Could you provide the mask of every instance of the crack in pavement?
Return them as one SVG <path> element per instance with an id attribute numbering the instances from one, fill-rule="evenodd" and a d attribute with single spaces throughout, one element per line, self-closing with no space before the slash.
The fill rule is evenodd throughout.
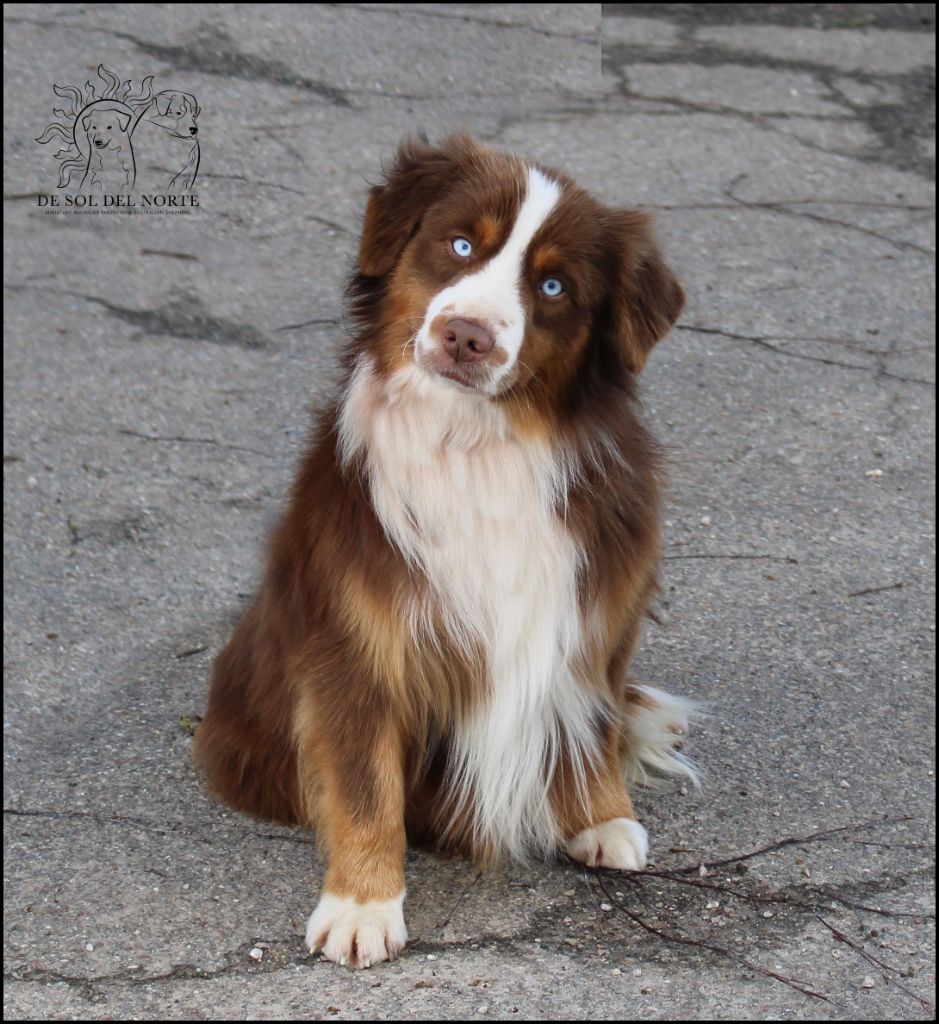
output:
<path id="1" fill-rule="evenodd" d="M 688 554 L 666 554 L 662 555 L 662 560 L 695 560 L 702 559 L 772 561 L 793 564 L 799 564 L 797 559 L 791 556 L 779 556 L 764 554 L 727 553 L 692 553 Z"/>
<path id="2" fill-rule="evenodd" d="M 127 428 L 119 428 L 118 433 L 122 435 L 135 437 L 141 439 L 156 442 L 164 442 L 202 444 L 210 445 L 229 450 L 244 452 L 262 456 L 266 458 L 275 458 L 273 453 L 238 445 L 222 442 L 212 438 L 196 438 L 179 435 L 153 435 L 147 434 Z"/>
<path id="3" fill-rule="evenodd" d="M 352 10 L 364 13 L 386 15 L 399 15 L 438 19 L 490 26 L 494 28 L 529 31 L 546 37 L 593 44 L 599 43 L 600 23 L 593 34 L 553 32 L 530 24 L 499 20 L 472 17 L 466 14 L 450 14 L 435 10 L 394 7 L 388 4 L 372 7 L 356 4 L 343 4 L 329 3 L 322 6 L 339 11 Z"/>
<path id="4" fill-rule="evenodd" d="M 364 88 L 350 88 L 346 91 L 351 95 L 390 100 L 452 102 L 455 97 L 451 89 L 421 93 L 415 93 Z M 459 91 L 459 97 L 462 101 L 473 99 L 518 100 L 519 90 L 510 86 L 501 91 L 475 91 L 463 88 Z M 479 131 L 474 130 L 474 134 L 481 137 Z M 561 86 L 557 86 L 559 91 L 563 91 Z"/>
<path id="5" fill-rule="evenodd" d="M 603 5 L 603 16 L 649 18 L 682 25 L 713 26 L 764 24 L 803 28 L 826 29 L 896 29 L 910 31 L 922 31 L 930 25 L 935 26 L 935 5 L 919 3 L 866 5 L 860 10 L 859 5 L 823 4 L 730 4 L 615 3 Z"/>
<path id="6" fill-rule="evenodd" d="M 428 100 L 450 98 L 446 93 L 410 94 L 335 86 L 323 81 L 302 76 L 281 61 L 258 57 L 241 51 L 235 45 L 230 34 L 214 25 L 204 23 L 197 29 L 192 43 L 185 46 L 149 42 L 134 34 L 99 26 L 92 30 L 80 22 L 47 20 L 18 16 L 4 18 L 6 24 L 30 24 L 49 29 L 66 28 L 93 34 L 102 33 L 129 42 L 142 52 L 157 58 L 181 71 L 195 71 L 208 75 L 244 80 L 260 80 L 276 85 L 285 85 L 309 91 L 339 107 L 354 108 L 349 96 L 360 96 L 415 100 Z M 599 28 L 594 36 L 558 33 L 528 25 L 479 19 L 461 15 L 454 16 L 435 11 L 413 11 L 402 9 L 365 8 L 354 5 L 323 4 L 338 10 L 348 9 L 375 14 L 437 18 L 490 25 L 494 28 L 525 30 L 545 36 L 599 45 Z M 517 94 L 510 92 L 486 93 L 468 93 L 463 89 L 461 97 L 503 98 Z"/>
<path id="7" fill-rule="evenodd" d="M 276 333 L 282 333 L 302 329 L 311 326 L 324 325 L 339 326 L 343 321 L 339 318 L 315 318 L 310 320 L 294 324 L 288 324 L 272 329 Z"/>
<path id="8" fill-rule="evenodd" d="M 755 209 L 810 205 L 851 207 L 936 213 L 935 206 L 920 204 L 911 204 L 828 198 L 797 198 L 776 200 L 748 201 L 737 198 L 732 202 L 715 201 L 711 202 L 665 204 L 649 203 L 640 204 L 645 208 L 667 211 L 676 210 L 729 209 L 738 209 L 741 203 Z M 932 249 L 929 254 L 934 254 Z"/>
<path id="9" fill-rule="evenodd" d="M 786 216 L 801 218 L 825 224 L 838 226 L 873 237 L 888 243 L 898 249 L 914 251 L 935 258 L 935 250 L 909 241 L 894 238 L 881 232 L 856 224 L 804 210 L 794 209 L 795 203 L 783 205 L 764 200 L 760 201 L 752 201 L 741 198 L 734 191 L 735 187 L 749 175 L 738 175 L 724 191 L 724 195 L 734 203 L 747 208 L 777 212 Z M 815 200 L 816 205 L 820 205 L 820 201 Z"/>
<path id="10" fill-rule="evenodd" d="M 643 905 L 629 918 L 645 928 L 645 913 L 658 918 L 657 906 L 648 906 L 643 881 L 677 886 L 669 900 L 677 902 L 667 923 L 680 926 L 687 943 L 677 949 L 652 925 L 643 934 L 630 927 L 598 936 L 587 920 L 592 908 L 599 904 L 600 894 L 590 887 L 576 907 L 585 919 L 572 928 L 562 909 L 549 900 L 535 907 L 525 923 L 509 934 L 486 931 L 451 939 L 433 938 L 450 920 L 483 873 L 477 872 L 444 918 L 407 944 L 408 953 L 468 952 L 547 953 L 573 960 L 606 962 L 612 948 L 620 956 L 641 953 L 645 962 L 672 966 L 677 959 L 688 964 L 712 963 L 718 970 L 740 971 L 739 957 L 713 956 L 722 952 L 685 929 L 692 921 L 687 912 L 695 898 L 686 886 L 713 888 L 740 902 L 726 934 L 768 954 L 786 937 L 804 929 L 804 921 L 836 902 L 856 913 L 870 912 L 891 917 L 907 917 L 919 923 L 931 916 L 928 912 L 892 910 L 859 903 L 855 896 L 908 891 L 911 881 L 930 878 L 929 866 L 914 870 L 890 869 L 879 877 L 821 884 L 792 883 L 780 889 L 763 879 L 748 874 L 749 883 L 737 879 L 731 886 L 669 876 L 669 869 L 621 875 L 622 884 L 630 883 L 631 891 Z M 5 974 L 5 981 L 42 985 L 65 984 L 77 990 L 91 1004 L 106 1001 L 105 989 L 117 986 L 159 985 L 179 981 L 211 981 L 234 973 L 243 976 L 279 972 L 287 968 L 314 968 L 323 960 L 307 953 L 298 936 L 292 934 L 272 940 L 253 937 L 224 955 L 220 966 L 207 968 L 182 963 L 158 974 L 139 974 L 127 970 L 102 976 L 78 976 L 36 966 L 13 969 Z M 5 813 L 27 816 L 82 817 L 84 812 L 67 813 L 6 809 Z M 249 959 L 247 951 L 261 942 L 274 951 L 262 964 Z M 767 902 L 779 907 L 770 924 L 759 908 Z M 137 825 L 146 820 L 121 817 L 117 820 Z M 620 881 L 619 873 L 611 872 L 607 875 Z"/>
<path id="11" fill-rule="evenodd" d="M 3 981 L 47 985 L 64 984 L 77 990 L 86 1001 L 95 1005 L 107 1000 L 101 988 L 115 985 L 140 986 L 187 980 L 210 981 L 235 973 L 247 975 L 270 974 L 299 966 L 312 966 L 309 953 L 299 953 L 285 962 L 264 964 L 248 959 L 248 951 L 257 944 L 253 938 L 224 956 L 225 964 L 215 968 L 204 968 L 186 964 L 179 964 L 160 974 L 141 974 L 129 971 L 108 975 L 79 976 L 65 974 L 52 969 L 35 967 L 12 970 L 4 973 Z M 285 946 L 294 941 L 292 937 L 283 941 Z"/>
<path id="12" fill-rule="evenodd" d="M 866 366 L 846 363 L 780 348 L 770 343 L 774 340 L 780 341 L 789 340 L 810 340 L 786 338 L 781 336 L 771 336 L 747 335 L 709 326 L 678 324 L 674 329 L 684 331 L 723 337 L 730 340 L 747 342 L 780 356 L 804 360 L 845 369 L 872 373 L 875 378 L 882 377 L 908 383 L 935 387 L 935 381 L 904 376 L 889 371 L 883 365 L 883 359 L 893 354 L 900 354 L 901 350 L 896 352 L 890 351 L 878 353 L 878 366 Z"/>
<path id="13" fill-rule="evenodd" d="M 224 956 L 226 963 L 214 968 L 204 968 L 181 963 L 159 974 L 140 974 L 129 970 L 113 974 L 92 976 L 69 975 L 49 968 L 16 968 L 4 973 L 3 982 L 46 985 L 64 984 L 78 991 L 87 1002 L 100 1005 L 107 998 L 102 988 L 124 985 L 134 987 L 183 981 L 211 981 L 234 974 L 250 977 L 262 974 L 275 974 L 288 969 L 304 968 L 315 969 L 322 963 L 329 963 L 322 956 L 306 951 L 302 938 L 293 935 L 280 939 L 250 940 Z M 478 945 L 484 945 L 490 950 L 517 950 L 525 944 L 535 945 L 533 940 L 541 934 L 540 925 L 534 924 L 510 936 L 487 933 L 462 939 L 434 942 L 420 938 L 408 941 L 406 953 L 462 950 Z M 247 953 L 259 941 L 265 941 L 269 949 L 278 946 L 297 949 L 278 961 L 259 962 L 250 960 Z M 577 952 L 559 941 L 539 943 L 535 948 L 573 955 Z M 330 965 L 330 970 L 337 970 L 336 965 Z"/>
<path id="14" fill-rule="evenodd" d="M 223 449 L 244 452 L 272 459 L 278 458 L 276 453 L 228 443 L 212 438 L 200 438 L 181 435 L 158 435 L 148 434 L 128 428 L 118 428 L 117 434 L 154 442 L 202 444 L 214 446 Z M 110 431 L 97 431 L 78 429 L 74 425 L 64 426 L 49 425 L 48 429 L 53 433 L 74 437 L 91 438 L 113 438 L 114 434 Z M 204 477 L 186 476 L 186 479 L 196 480 L 204 484 L 209 483 L 214 487 L 218 487 L 218 481 L 209 481 Z M 48 437 L 43 437 L 42 442 L 52 443 Z M 236 393 L 229 390 L 221 393 Z M 22 461 L 18 458 L 13 461 Z"/>
<path id="15" fill-rule="evenodd" d="M 683 24 L 675 41 L 664 46 L 654 47 L 639 43 L 617 42 L 603 44 L 602 65 L 604 72 L 619 80 L 622 94 L 628 99 L 664 103 L 691 113 L 709 113 L 741 119 L 794 139 L 819 152 L 867 162 L 884 163 L 930 178 L 934 176 L 935 162 L 922 145 L 934 135 L 935 121 L 922 113 L 935 107 L 935 68 L 921 65 L 904 72 L 870 72 L 860 69 L 843 69 L 815 60 L 791 56 L 783 57 L 752 52 L 697 39 L 693 28 Z M 628 68 L 630 64 L 685 65 L 704 67 L 746 67 L 789 71 L 807 75 L 824 87 L 830 100 L 844 109 L 849 120 L 864 124 L 880 145 L 853 152 L 825 148 L 765 123 L 767 118 L 802 119 L 813 116 L 783 112 L 770 114 L 696 102 L 678 97 L 654 97 L 632 92 L 628 80 Z M 896 102 L 864 104 L 851 100 L 837 84 L 837 79 L 853 81 L 861 85 L 893 85 L 901 94 Z M 832 117 L 815 116 L 816 120 L 838 120 Z"/>
<path id="16" fill-rule="evenodd" d="M 767 113 L 741 110 L 727 106 L 665 96 L 653 96 L 635 91 L 624 83 L 620 94 L 625 100 L 661 104 L 674 108 L 675 114 L 708 114 L 718 117 L 732 117 L 754 125 L 771 134 L 794 141 L 809 150 L 825 155 L 854 160 L 872 160 L 861 151 L 849 151 L 825 146 L 792 132 L 786 131 L 772 121 L 776 120 L 851 123 L 853 118 L 771 112 Z M 647 116 L 666 116 L 662 111 L 646 111 Z"/>
<path id="17" fill-rule="evenodd" d="M 110 314 L 120 320 L 141 329 L 145 336 L 165 335 L 191 341 L 202 341 L 220 345 L 232 345 L 250 350 L 256 350 L 268 347 L 268 338 L 250 325 L 208 315 L 200 298 L 192 293 L 182 293 L 174 300 L 170 300 L 163 308 L 154 310 L 138 310 L 120 306 L 95 296 L 79 295 L 83 300 L 102 306 Z"/>
<path id="18" fill-rule="evenodd" d="M 202 175 L 205 179 L 242 181 L 253 186 L 273 189 L 288 192 L 303 197 L 307 195 L 304 191 L 280 184 L 261 180 L 253 180 L 243 175 L 213 173 L 209 172 Z"/>
<path id="19" fill-rule="evenodd" d="M 143 336 L 167 336 L 189 341 L 199 341 L 226 346 L 231 345 L 250 350 L 264 349 L 269 346 L 269 338 L 252 325 L 209 315 L 200 297 L 193 292 L 174 292 L 163 308 L 143 310 L 120 306 L 100 297 L 73 290 L 59 290 L 49 294 L 47 289 L 20 284 L 4 285 L 10 291 L 41 291 L 44 296 L 69 296 L 103 307 L 110 315 L 141 330 Z"/>
<path id="20" fill-rule="evenodd" d="M 278 86 L 288 86 L 310 92 L 336 106 L 344 108 L 353 107 L 344 90 L 319 80 L 307 78 L 280 61 L 267 59 L 244 53 L 236 48 L 230 35 L 218 26 L 203 23 L 195 32 L 193 42 L 185 46 L 149 42 L 133 34 L 99 25 L 91 28 L 81 22 L 62 20 L 51 21 L 25 17 L 4 18 L 6 24 L 32 24 L 40 27 L 107 35 L 130 43 L 142 52 L 159 60 L 180 71 L 194 71 L 209 75 L 249 81 L 262 81 Z"/>
<path id="21" fill-rule="evenodd" d="M 12 807 L 3 809 L 3 815 L 12 817 L 63 820 L 93 820 L 100 824 L 108 823 L 129 826 L 162 835 L 171 834 L 191 835 L 196 829 L 207 829 L 216 830 L 220 827 L 244 837 L 285 841 L 301 845 L 316 845 L 316 840 L 310 835 L 305 836 L 280 833 L 264 833 L 248 828 L 243 828 L 224 821 L 194 822 L 190 820 L 179 820 L 162 822 L 146 818 L 89 811 L 63 811 L 51 809 L 25 809 Z M 206 842 L 210 840 L 197 835 L 192 835 L 197 841 Z"/>

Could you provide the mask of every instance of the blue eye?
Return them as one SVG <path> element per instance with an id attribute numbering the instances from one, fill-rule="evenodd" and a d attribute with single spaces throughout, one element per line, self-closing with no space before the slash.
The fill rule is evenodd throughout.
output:
<path id="1" fill-rule="evenodd" d="M 466 258 L 470 256 L 473 250 L 472 245 L 469 240 L 463 237 L 456 237 L 451 242 L 451 248 L 456 255 L 462 258 Z"/>
<path id="2" fill-rule="evenodd" d="M 561 280 L 555 277 L 544 279 L 540 286 L 540 291 L 546 296 L 552 298 L 560 296 L 564 291 L 564 286 Z"/>

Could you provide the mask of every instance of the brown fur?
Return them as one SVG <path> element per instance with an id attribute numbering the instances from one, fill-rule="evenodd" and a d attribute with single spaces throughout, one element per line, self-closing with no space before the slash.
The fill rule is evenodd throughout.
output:
<path id="1" fill-rule="evenodd" d="M 487 694 L 485 660 L 450 643 L 441 624 L 438 645 L 417 644 L 402 618 L 407 596 L 425 594 L 428 584 L 419 571 L 409 568 L 382 530 L 358 465 L 342 468 L 337 450 L 337 404 L 323 414 L 292 492 L 289 508 L 273 539 L 261 592 L 215 663 L 207 713 L 197 735 L 196 756 L 213 792 L 234 807 L 261 817 L 316 826 L 329 852 L 325 891 L 362 900 L 391 898 L 403 888 L 405 835 L 486 858 L 464 816 L 447 831 L 442 827 L 450 797 L 443 789 L 449 730 Z M 630 701 L 625 674 L 657 576 L 659 502 L 657 449 L 636 416 L 634 377 L 681 309 L 684 294 L 658 253 L 645 214 L 607 209 L 556 171 L 550 174 L 564 184 L 563 199 L 531 249 L 525 292 L 530 316 L 518 376 L 499 400 L 521 436 L 549 435 L 586 454 L 600 430 L 613 440 L 618 456 L 599 450 L 568 497 L 567 524 L 587 555 L 580 593 L 584 610 L 597 609 L 603 628 L 584 655 L 584 675 L 612 709 L 609 721 L 596 723 L 603 757 L 590 771 L 588 806 L 579 797 L 570 763 L 562 756 L 550 794 L 565 837 L 595 822 L 634 815 L 619 767 Z M 358 353 L 369 352 L 380 374 L 387 375 L 414 358 L 408 342 L 432 297 L 461 271 L 444 249 L 451 234 L 472 233 L 483 261 L 504 243 L 519 204 L 519 160 L 481 148 L 464 135 L 436 147 L 406 142 L 385 182 L 371 189 L 356 276 L 348 291 L 357 331 L 346 353 L 347 376 Z M 569 290 L 562 301 L 540 301 L 535 291 L 538 280 L 557 272 Z"/>

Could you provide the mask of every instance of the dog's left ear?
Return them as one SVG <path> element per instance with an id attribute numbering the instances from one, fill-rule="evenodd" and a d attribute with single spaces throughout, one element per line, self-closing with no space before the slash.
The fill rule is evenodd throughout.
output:
<path id="1" fill-rule="evenodd" d="M 359 254 L 359 265 L 363 274 L 373 277 L 383 276 L 391 271 L 406 246 L 418 229 L 424 213 L 454 174 L 457 167 L 479 149 L 478 145 L 467 135 L 456 135 L 444 140 L 438 147 L 412 137 L 405 139 L 399 148 L 384 183 L 371 187 L 365 216 Z"/>
<path id="2" fill-rule="evenodd" d="M 616 346 L 628 369 L 637 374 L 641 371 L 653 346 L 666 335 L 675 323 L 685 305 L 685 293 L 677 278 L 665 262 L 652 230 L 650 217 L 641 211 L 622 210 L 615 213 L 614 242 L 618 257 L 612 305 L 613 331 Z"/>
<path id="3" fill-rule="evenodd" d="M 129 125 L 131 119 L 129 115 L 121 112 L 116 112 L 119 120 L 119 122 L 122 132 L 126 132 Z"/>

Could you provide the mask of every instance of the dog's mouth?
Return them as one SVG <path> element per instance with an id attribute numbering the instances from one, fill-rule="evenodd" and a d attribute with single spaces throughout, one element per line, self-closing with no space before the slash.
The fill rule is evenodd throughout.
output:
<path id="1" fill-rule="evenodd" d="M 455 368 L 450 369 L 439 369 L 436 371 L 438 375 L 466 389 L 475 391 L 479 390 L 477 383 L 469 378 L 466 374 L 460 372 Z"/>
<path id="2" fill-rule="evenodd" d="M 462 391 L 485 395 L 491 394 L 493 389 L 493 378 L 491 366 L 454 359 L 440 349 L 430 353 L 415 352 L 415 360 L 420 368 L 430 376 Z"/>

